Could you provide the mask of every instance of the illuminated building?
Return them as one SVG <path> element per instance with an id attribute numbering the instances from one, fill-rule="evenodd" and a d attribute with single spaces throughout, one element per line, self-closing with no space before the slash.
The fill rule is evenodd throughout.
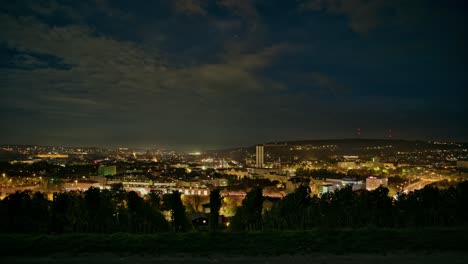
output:
<path id="1" fill-rule="evenodd" d="M 64 185 L 65 190 L 69 191 L 70 190 L 79 190 L 83 191 L 87 190 L 92 187 L 96 188 L 100 188 L 101 186 L 97 181 L 89 180 L 85 180 L 81 179 L 79 180 L 75 180 L 67 181 Z"/>
<path id="2" fill-rule="evenodd" d="M 256 167 L 259 168 L 263 168 L 264 166 L 264 146 L 262 145 L 257 145 L 256 148 Z"/>
<path id="3" fill-rule="evenodd" d="M 98 169 L 98 175 L 101 176 L 106 176 L 111 175 L 109 176 L 116 175 L 116 166 L 110 166 L 100 165 Z"/>
<path id="4" fill-rule="evenodd" d="M 368 190 L 372 190 L 376 189 L 381 186 L 383 187 L 387 187 L 388 182 L 388 178 L 384 178 L 380 177 L 371 176 L 367 178 L 366 179 L 366 189 Z"/>
<path id="5" fill-rule="evenodd" d="M 215 187 L 224 187 L 228 186 L 228 180 L 226 179 L 220 178 L 222 179 L 216 178 L 218 179 L 213 179 L 208 182 Z"/>
<path id="6" fill-rule="evenodd" d="M 39 158 L 50 159 L 65 159 L 69 157 L 69 155 L 67 154 L 39 154 L 35 156 Z"/>
<path id="7" fill-rule="evenodd" d="M 320 188 L 319 190 L 320 194 L 324 194 L 329 192 L 333 192 L 336 188 L 337 190 L 337 185 L 328 183 L 327 184 L 323 184 L 318 188 Z"/>
<path id="8" fill-rule="evenodd" d="M 348 170 L 352 169 L 356 169 L 356 162 L 338 162 L 338 167 L 342 169 L 348 169 Z"/>
<path id="9" fill-rule="evenodd" d="M 368 169 L 384 168 L 384 163 L 381 162 L 377 162 L 373 161 L 371 162 L 367 162 L 361 163 L 361 168 L 370 168 Z"/>
<path id="10" fill-rule="evenodd" d="M 456 164 L 457 168 L 468 169 L 468 161 L 457 161 Z"/>

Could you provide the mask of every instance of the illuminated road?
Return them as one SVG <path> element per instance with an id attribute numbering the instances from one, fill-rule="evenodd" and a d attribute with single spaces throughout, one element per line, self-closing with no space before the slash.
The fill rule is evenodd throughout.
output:
<path id="1" fill-rule="evenodd" d="M 409 192 L 421 189 L 425 187 L 427 185 L 437 181 L 438 180 L 423 180 L 409 185 L 404 188 L 405 193 L 406 192 Z"/>

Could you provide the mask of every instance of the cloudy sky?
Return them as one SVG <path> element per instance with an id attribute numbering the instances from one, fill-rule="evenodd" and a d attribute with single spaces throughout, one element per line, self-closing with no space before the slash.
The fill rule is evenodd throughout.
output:
<path id="1" fill-rule="evenodd" d="M 384 138 L 390 128 L 395 138 L 468 141 L 467 11 L 468 3 L 463 0 L 302 0 L 126 0 L 38 1 L 4 0 L 0 8 L 0 143 L 118 146 L 171 146 L 179 148 L 238 146 L 277 140 L 338 138 L 355 138 L 356 129 L 361 128 L 362 137 Z"/>

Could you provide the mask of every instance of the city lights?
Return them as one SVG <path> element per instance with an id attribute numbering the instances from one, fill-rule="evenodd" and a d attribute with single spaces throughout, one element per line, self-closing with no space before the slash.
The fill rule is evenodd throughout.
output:
<path id="1" fill-rule="evenodd" d="M 468 1 L 414 0 L 187 0 L 127 1 L 93 0 L 80 1 L 46 0 L 38 1 L 2 1 L 0 12 L 0 239 L 0 263 L 297 263 L 468 263 L 468 29 Z"/>

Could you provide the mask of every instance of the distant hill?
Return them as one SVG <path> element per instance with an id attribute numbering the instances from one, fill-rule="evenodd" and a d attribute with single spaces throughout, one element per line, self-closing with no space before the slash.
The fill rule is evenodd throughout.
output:
<path id="1" fill-rule="evenodd" d="M 415 140 L 389 139 L 322 139 L 318 140 L 304 140 L 284 141 L 268 142 L 262 143 L 265 147 L 265 151 L 275 156 L 287 156 L 294 155 L 304 157 L 317 157 L 335 155 L 377 155 L 382 153 L 389 154 L 400 152 L 408 152 L 430 150 L 438 149 L 443 150 L 468 148 L 468 143 L 439 142 Z M 251 146 L 209 151 L 213 153 L 235 157 L 244 156 L 249 153 L 251 154 L 255 153 L 255 145 Z"/>

